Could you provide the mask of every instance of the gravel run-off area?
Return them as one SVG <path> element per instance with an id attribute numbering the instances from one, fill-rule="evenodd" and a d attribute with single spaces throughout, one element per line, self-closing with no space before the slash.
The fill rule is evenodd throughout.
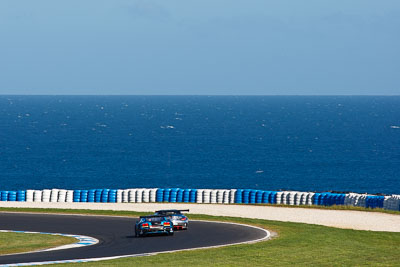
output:
<path id="1" fill-rule="evenodd" d="M 0 207 L 27 208 L 33 208 L 76 209 L 105 210 L 135 211 L 140 212 L 151 212 L 162 209 L 190 209 L 190 213 L 223 216 L 240 217 L 292 222 L 296 222 L 321 225 L 348 229 L 378 231 L 396 232 L 400 232 L 400 215 L 370 212 L 343 210 L 330 210 L 301 208 L 279 207 L 248 205 L 237 205 L 231 204 L 227 205 L 219 204 L 185 204 L 181 203 L 177 204 L 171 203 L 76 203 L 61 203 L 23 202 L 0 202 Z"/>

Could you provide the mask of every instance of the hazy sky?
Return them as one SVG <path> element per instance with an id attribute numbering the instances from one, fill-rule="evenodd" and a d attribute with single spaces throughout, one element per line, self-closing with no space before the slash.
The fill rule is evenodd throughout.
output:
<path id="1" fill-rule="evenodd" d="M 0 0 L 0 94 L 266 94 L 400 94 L 400 0 L 395 0 L 238 0 L 78 0 L 59 1 L 49 0 Z"/>

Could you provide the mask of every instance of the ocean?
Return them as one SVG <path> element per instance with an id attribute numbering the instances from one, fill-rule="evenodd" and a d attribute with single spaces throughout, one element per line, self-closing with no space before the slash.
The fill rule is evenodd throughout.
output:
<path id="1" fill-rule="evenodd" d="M 59 188 L 72 189 L 158 187 L 201 188 L 245 188 L 273 190 L 330 191 L 369 193 L 400 193 L 400 96 L 0 96 L 0 190 Z"/>

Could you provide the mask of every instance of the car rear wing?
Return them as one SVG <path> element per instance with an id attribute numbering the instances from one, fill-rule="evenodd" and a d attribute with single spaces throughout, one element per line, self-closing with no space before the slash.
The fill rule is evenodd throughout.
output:
<path id="1" fill-rule="evenodd" d="M 189 212 L 189 209 L 185 209 L 187 210 L 178 210 L 181 212 Z"/>
<path id="2" fill-rule="evenodd" d="M 180 212 L 189 212 L 189 209 L 184 209 L 186 210 L 161 210 L 155 211 L 156 213 L 171 212 L 175 211 Z"/>

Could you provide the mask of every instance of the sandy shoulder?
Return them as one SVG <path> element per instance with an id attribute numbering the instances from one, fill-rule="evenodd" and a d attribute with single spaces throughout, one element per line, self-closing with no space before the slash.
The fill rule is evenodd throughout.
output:
<path id="1" fill-rule="evenodd" d="M 153 211 L 161 209 L 190 209 L 190 213 L 201 214 L 225 216 L 253 218 L 281 221 L 306 223 L 350 229 L 377 231 L 400 232 L 400 215 L 394 215 L 381 213 L 371 212 L 336 210 L 325 210 L 297 208 L 289 208 L 265 206 L 241 205 L 203 204 L 188 204 L 156 203 L 68 203 L 12 202 L 0 202 L 0 207 L 50 208 L 75 209 L 110 210 L 139 211 Z"/>

